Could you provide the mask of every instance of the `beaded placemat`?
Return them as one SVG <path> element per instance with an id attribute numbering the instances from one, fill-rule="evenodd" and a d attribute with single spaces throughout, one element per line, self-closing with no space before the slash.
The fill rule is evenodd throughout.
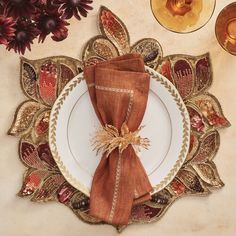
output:
<path id="1" fill-rule="evenodd" d="M 159 220 L 166 211 L 178 198 L 186 196 L 201 196 L 210 194 L 212 190 L 220 188 L 224 185 L 220 178 L 215 164 L 213 160 L 220 145 L 220 136 L 218 130 L 230 126 L 229 121 L 224 117 L 221 106 L 216 98 L 208 92 L 213 80 L 210 57 L 208 53 L 200 56 L 178 55 L 172 55 L 163 57 L 162 48 L 156 39 L 148 38 L 143 39 L 130 46 L 130 37 L 126 26 L 115 14 L 105 7 L 101 7 L 99 14 L 99 27 L 101 34 L 89 40 L 84 49 L 82 60 L 61 56 L 50 57 L 37 60 L 29 60 L 21 57 L 21 70 L 20 79 L 22 89 L 27 98 L 17 109 L 13 123 L 10 129 L 9 134 L 20 138 L 19 145 L 19 158 L 27 168 L 23 180 L 23 184 L 18 194 L 21 197 L 29 197 L 31 201 L 40 202 L 57 201 L 67 206 L 82 220 L 88 223 L 97 224 L 103 223 L 89 215 L 89 198 L 69 184 L 60 172 L 51 154 L 48 142 L 48 132 L 50 111 L 56 99 L 66 84 L 79 73 L 83 71 L 83 66 L 92 64 L 131 52 L 141 53 L 147 66 L 151 67 L 169 79 L 177 88 L 187 107 L 191 121 L 191 141 L 188 155 L 184 164 L 172 182 L 164 189 L 152 196 L 152 199 L 144 204 L 133 207 L 130 223 L 148 223 Z M 124 227 L 119 225 L 116 229 L 120 232 Z"/>

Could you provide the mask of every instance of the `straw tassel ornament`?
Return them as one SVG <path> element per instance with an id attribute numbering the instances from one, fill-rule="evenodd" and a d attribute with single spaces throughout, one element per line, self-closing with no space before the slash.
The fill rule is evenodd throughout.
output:
<path id="1" fill-rule="evenodd" d="M 101 154 L 99 153 L 105 154 L 106 152 L 106 157 L 108 157 L 112 151 L 118 148 L 119 152 L 120 153 L 121 153 L 130 145 L 134 146 L 137 151 L 140 151 L 140 147 L 147 149 L 150 145 L 150 142 L 148 138 L 143 138 L 138 135 L 138 134 L 143 127 L 144 126 L 142 126 L 134 132 L 131 132 L 128 127 L 125 121 L 122 125 L 120 133 L 116 127 L 107 124 L 96 131 L 95 136 L 92 140 L 92 145 L 94 146 L 94 150 L 97 150 L 97 154 Z"/>

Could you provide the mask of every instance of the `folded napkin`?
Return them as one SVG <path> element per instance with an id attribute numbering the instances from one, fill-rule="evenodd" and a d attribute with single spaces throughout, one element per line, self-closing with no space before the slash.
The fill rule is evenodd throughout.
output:
<path id="1" fill-rule="evenodd" d="M 124 121 L 130 131 L 134 132 L 138 129 L 143 118 L 146 107 L 148 97 L 150 80 L 149 74 L 145 73 L 143 58 L 137 54 L 127 54 L 127 55 L 116 58 L 109 61 L 103 62 L 93 66 L 84 67 L 84 76 L 86 80 L 91 100 L 97 116 L 103 126 L 108 125 L 112 125 L 120 131 Z M 95 172 L 93 179 L 90 196 L 90 214 L 95 217 L 112 224 L 126 225 L 128 223 L 133 205 L 141 203 L 150 199 L 150 194 L 152 188 L 147 175 L 132 145 L 129 145 L 122 153 L 116 148 L 108 156 L 104 153 L 100 162 Z"/>

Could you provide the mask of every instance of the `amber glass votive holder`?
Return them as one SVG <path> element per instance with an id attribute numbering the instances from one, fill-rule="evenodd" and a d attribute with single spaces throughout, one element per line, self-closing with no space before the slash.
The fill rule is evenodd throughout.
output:
<path id="1" fill-rule="evenodd" d="M 215 28 L 216 37 L 219 43 L 225 50 L 233 55 L 236 55 L 236 2 L 234 2 L 225 7 L 219 14 L 216 21 Z"/>
<path id="2" fill-rule="evenodd" d="M 157 21 L 164 27 L 169 30 L 178 33 L 189 33 L 197 30 L 204 26 L 208 22 L 212 16 L 215 8 L 216 0 L 150 0 L 152 12 Z"/>

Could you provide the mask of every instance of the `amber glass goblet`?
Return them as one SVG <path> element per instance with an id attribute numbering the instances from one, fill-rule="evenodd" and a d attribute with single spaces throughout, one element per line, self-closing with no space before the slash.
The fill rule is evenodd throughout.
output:
<path id="1" fill-rule="evenodd" d="M 181 33 L 187 33 L 195 31 L 199 29 L 205 25 L 209 20 L 214 12 L 216 1 L 214 0 L 151 0 L 151 5 L 152 11 L 157 21 L 163 26 L 169 30 L 174 32 Z"/>

